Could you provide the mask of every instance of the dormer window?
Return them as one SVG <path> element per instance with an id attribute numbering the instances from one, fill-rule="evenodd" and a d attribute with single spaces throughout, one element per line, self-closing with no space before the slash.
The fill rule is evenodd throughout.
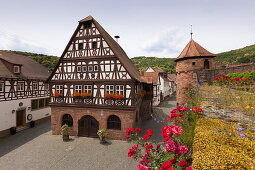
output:
<path id="1" fill-rule="evenodd" d="M 15 64 L 14 69 L 14 73 L 19 74 L 20 72 L 20 66 L 16 66 Z"/>

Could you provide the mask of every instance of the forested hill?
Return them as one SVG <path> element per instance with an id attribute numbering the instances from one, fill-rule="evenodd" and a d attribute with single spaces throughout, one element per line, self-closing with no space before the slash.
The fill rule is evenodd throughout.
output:
<path id="1" fill-rule="evenodd" d="M 255 64 L 255 44 L 253 45 L 242 48 L 221 53 L 217 54 L 216 58 L 217 62 L 222 62 L 226 64 L 237 63 L 247 63 L 254 62 Z M 176 63 L 174 62 L 175 58 L 162 58 L 152 57 L 138 56 L 140 57 L 135 57 L 131 59 L 135 66 L 141 71 L 145 70 L 147 67 L 151 66 L 157 68 L 161 68 L 169 73 L 175 73 L 175 67 Z M 57 63 L 59 59 L 59 57 L 55 56 L 49 56 L 47 55 L 34 53 L 17 51 L 8 51 L 18 54 L 28 56 L 32 58 L 44 66 L 48 68 L 54 68 L 54 67 Z"/>
<path id="2" fill-rule="evenodd" d="M 238 49 L 225 52 L 219 53 L 216 58 L 218 62 L 222 62 L 226 64 L 237 63 L 248 63 L 252 62 L 255 63 L 255 44 L 253 45 L 247 46 L 243 48 Z"/>

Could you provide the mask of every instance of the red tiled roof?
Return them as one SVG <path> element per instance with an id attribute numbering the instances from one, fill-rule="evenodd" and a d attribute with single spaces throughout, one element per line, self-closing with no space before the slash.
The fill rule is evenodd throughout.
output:
<path id="1" fill-rule="evenodd" d="M 144 72 L 143 78 L 144 77 L 151 77 L 153 85 L 157 85 L 158 83 L 159 77 L 159 73 L 157 72 Z"/>
<path id="2" fill-rule="evenodd" d="M 167 77 L 169 81 L 176 81 L 176 74 L 168 74 Z"/>
<path id="3" fill-rule="evenodd" d="M 193 40 L 190 40 L 189 42 L 178 57 L 177 57 L 175 61 L 177 61 L 181 59 L 192 57 L 198 57 L 202 56 L 200 57 L 211 56 L 216 56 L 216 55 L 208 51 L 201 46 Z"/>

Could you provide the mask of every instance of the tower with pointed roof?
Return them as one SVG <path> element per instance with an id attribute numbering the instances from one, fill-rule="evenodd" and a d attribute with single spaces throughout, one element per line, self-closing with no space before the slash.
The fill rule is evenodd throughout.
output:
<path id="1" fill-rule="evenodd" d="M 66 47 L 58 63 L 48 80 L 51 92 L 52 124 L 52 130 L 53 134 L 61 134 L 61 126 L 67 124 L 70 128 L 71 135 L 80 136 L 97 137 L 97 131 L 104 128 L 112 139 L 125 139 L 125 130 L 129 127 L 134 127 L 142 118 L 146 113 L 150 114 L 151 102 L 151 98 L 147 97 L 148 101 L 143 97 L 146 86 L 146 82 L 141 78 L 140 74 L 127 55 L 120 46 L 104 29 L 91 15 L 80 21 L 74 33 Z"/>
<path id="2" fill-rule="evenodd" d="M 216 55 L 208 51 L 201 46 L 193 40 L 191 39 L 189 42 L 178 57 L 177 57 L 175 61 L 176 63 L 176 68 L 177 96 L 177 103 L 180 104 L 185 102 L 185 95 L 183 94 L 183 90 L 188 83 L 192 83 L 195 81 L 193 81 L 196 76 L 194 72 L 194 71 L 204 69 L 214 69 L 215 67 L 215 59 Z"/>

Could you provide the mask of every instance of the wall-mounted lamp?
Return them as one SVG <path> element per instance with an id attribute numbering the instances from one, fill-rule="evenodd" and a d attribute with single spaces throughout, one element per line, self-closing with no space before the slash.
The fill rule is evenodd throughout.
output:
<path id="1" fill-rule="evenodd" d="M 15 112 L 15 110 L 12 110 L 12 114 L 16 113 Z"/>
<path id="2" fill-rule="evenodd" d="M 101 112 L 101 116 L 103 116 L 104 111 L 102 109 Z"/>
<path id="3" fill-rule="evenodd" d="M 28 107 L 28 110 L 31 110 L 31 107 Z"/>

